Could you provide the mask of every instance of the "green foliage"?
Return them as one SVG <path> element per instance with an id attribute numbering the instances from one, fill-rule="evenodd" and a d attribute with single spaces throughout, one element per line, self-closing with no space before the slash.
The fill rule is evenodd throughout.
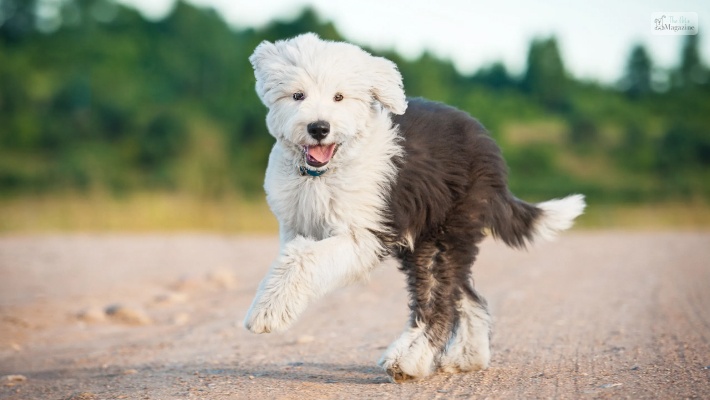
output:
<path id="1" fill-rule="evenodd" d="M 0 29 L 0 40 L 9 44 L 18 44 L 34 33 L 36 0 L 0 0 L 0 24 L 2 24 L 2 29 Z"/>
<path id="2" fill-rule="evenodd" d="M 681 55 L 681 61 L 678 69 L 675 74 L 675 86 L 682 88 L 693 89 L 708 84 L 710 74 L 707 69 L 702 63 L 699 52 L 699 35 L 687 35 L 684 42 Z"/>
<path id="3" fill-rule="evenodd" d="M 651 73 L 652 65 L 650 57 L 644 46 L 640 45 L 636 45 L 633 49 L 627 65 L 625 74 L 623 81 L 624 90 L 630 98 L 634 99 L 650 93 L 652 89 L 651 78 Z"/>
<path id="4" fill-rule="evenodd" d="M 178 1 L 170 14 L 161 21 L 145 21 L 136 11 L 109 0 L 0 0 L 0 194 L 24 194 L 98 190 L 119 194 L 151 190 L 169 190 L 209 197 L 262 196 L 263 175 L 272 141 L 263 122 L 266 110 L 255 95 L 253 72 L 247 58 L 260 41 L 282 39 L 310 31 L 332 40 L 343 40 L 333 25 L 323 21 L 309 8 L 293 21 L 276 21 L 259 30 L 230 28 L 215 12 Z M 643 46 L 633 48 L 619 89 L 576 80 L 568 75 L 555 38 L 534 39 L 529 47 L 527 68 L 521 77 L 511 75 L 502 63 L 494 63 L 467 77 L 458 72 L 452 64 L 427 53 L 411 62 L 394 53 L 378 53 L 398 63 L 409 96 L 421 96 L 451 104 L 474 114 L 500 143 L 510 167 L 510 184 L 518 196 L 539 200 L 580 190 L 594 201 L 629 201 L 710 198 L 710 136 L 706 127 L 710 108 L 709 74 L 700 57 L 697 36 L 688 36 L 665 92 L 658 92 L 653 80 L 655 68 Z"/>
<path id="5" fill-rule="evenodd" d="M 521 83 L 524 91 L 549 108 L 553 110 L 565 110 L 567 106 L 568 79 L 557 44 L 556 38 L 552 37 L 544 40 L 536 39 L 532 42 L 528 53 L 527 62 L 527 67 Z"/>
<path id="6" fill-rule="evenodd" d="M 684 121 L 674 121 L 672 125 L 665 131 L 659 142 L 659 150 L 658 166 L 663 174 L 667 171 L 672 173 L 683 172 L 687 173 L 696 170 L 710 168 L 710 136 L 707 132 L 707 128 Z"/>

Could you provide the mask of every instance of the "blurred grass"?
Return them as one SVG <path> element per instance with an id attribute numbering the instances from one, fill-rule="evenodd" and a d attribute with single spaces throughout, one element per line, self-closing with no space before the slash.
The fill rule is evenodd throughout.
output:
<path id="1" fill-rule="evenodd" d="M 0 234 L 23 233 L 86 232 L 102 232 L 205 231 L 229 233 L 276 233 L 279 226 L 264 201 L 246 201 L 237 197 L 225 196 L 220 199 L 201 199 L 195 196 L 176 194 L 154 193 L 143 193 L 121 198 L 117 198 L 106 195 L 98 195 L 82 196 L 74 194 L 48 197 L 29 197 L 0 199 Z"/>
<path id="2" fill-rule="evenodd" d="M 598 205 L 592 204 L 588 205 L 584 215 L 576 222 L 576 227 L 590 229 L 619 229 L 642 230 L 710 230 L 710 205 L 702 201 L 686 203 L 677 202 L 669 203 L 627 204 L 602 204 Z"/>
<path id="3" fill-rule="evenodd" d="M 245 200 L 235 196 L 225 196 L 219 199 L 202 199 L 195 196 L 170 193 L 142 193 L 121 198 L 101 194 L 87 195 L 70 194 L 49 196 L 6 198 L 0 199 L 0 234 L 61 233 L 70 232 L 156 232 L 201 231 L 228 233 L 250 233 L 277 234 L 278 224 L 263 200 Z M 590 204 L 585 214 L 577 221 L 576 228 L 583 229 L 679 230 L 699 230 L 710 229 L 710 205 L 702 201 L 688 203 L 628 204 Z"/>

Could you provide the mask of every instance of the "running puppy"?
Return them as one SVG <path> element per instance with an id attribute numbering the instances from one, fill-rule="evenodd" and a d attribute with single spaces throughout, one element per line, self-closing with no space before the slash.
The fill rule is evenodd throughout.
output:
<path id="1" fill-rule="evenodd" d="M 269 159 L 265 182 L 266 198 L 280 225 L 280 253 L 261 283 L 243 324 L 255 334 L 286 330 L 311 301 L 341 286 L 363 279 L 387 256 L 395 256 L 407 277 L 411 314 L 404 332 L 385 352 L 379 363 L 395 383 L 425 377 L 438 370 L 453 372 L 487 368 L 490 358 L 489 340 L 490 320 L 485 301 L 475 290 L 470 272 L 486 229 L 510 246 L 521 248 L 534 241 L 550 239 L 570 227 L 586 206 L 582 194 L 532 205 L 514 197 L 507 188 L 506 165 L 496 144 L 478 121 L 458 109 L 422 99 L 406 99 L 401 76 L 394 62 L 373 56 L 353 44 L 320 40 L 315 34 L 306 34 L 287 40 L 261 43 L 250 58 L 255 71 L 257 94 L 269 110 L 266 121 L 270 134 L 277 138 Z"/>

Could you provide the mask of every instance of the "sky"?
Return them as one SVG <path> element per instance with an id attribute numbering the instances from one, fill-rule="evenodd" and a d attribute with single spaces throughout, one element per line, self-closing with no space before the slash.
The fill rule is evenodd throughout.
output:
<path id="1" fill-rule="evenodd" d="M 697 14 L 701 43 L 701 56 L 706 65 L 710 64 L 710 0 L 604 0 L 588 1 L 560 0 L 538 1 L 512 0 L 481 1 L 475 0 L 365 0 L 351 1 L 317 0 L 187 0 L 194 5 L 214 8 L 234 28 L 261 27 L 273 20 L 294 18 L 305 6 L 312 6 L 323 20 L 332 21 L 340 33 L 349 41 L 379 50 L 393 49 L 408 59 L 415 59 L 425 51 L 453 61 L 459 72 L 468 73 L 500 60 L 515 74 L 523 72 L 530 42 L 534 37 L 556 36 L 567 69 L 576 77 L 612 84 L 619 80 L 633 45 L 640 43 L 646 46 L 656 66 L 669 69 L 678 63 L 683 36 L 663 36 L 654 34 L 653 12 L 693 12 Z M 147 18 L 160 19 L 171 10 L 175 0 L 118 0 L 139 9 Z"/>

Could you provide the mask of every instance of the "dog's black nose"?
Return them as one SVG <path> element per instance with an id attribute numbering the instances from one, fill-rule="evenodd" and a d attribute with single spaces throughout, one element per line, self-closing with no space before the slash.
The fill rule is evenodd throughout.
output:
<path id="1" fill-rule="evenodd" d="M 330 125 L 327 121 L 319 120 L 320 121 L 313 122 L 307 125 L 307 131 L 313 138 L 317 140 L 321 140 L 325 138 L 328 134 L 330 130 Z"/>

